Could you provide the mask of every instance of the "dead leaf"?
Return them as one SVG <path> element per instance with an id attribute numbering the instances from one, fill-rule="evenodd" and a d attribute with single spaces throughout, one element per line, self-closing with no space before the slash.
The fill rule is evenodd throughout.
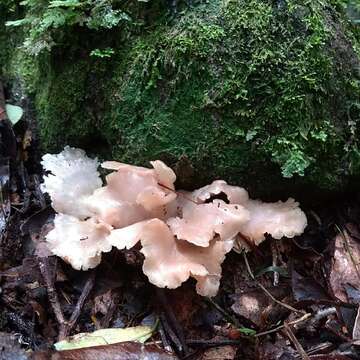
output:
<path id="1" fill-rule="evenodd" d="M 130 342 L 124 342 L 126 343 L 115 344 L 104 346 L 99 346 L 73 350 L 59 351 L 36 352 L 31 355 L 30 360 L 137 360 L 141 359 L 152 360 L 177 360 L 176 356 L 168 352 L 153 345 L 145 345 L 140 343 Z"/>
<path id="2" fill-rule="evenodd" d="M 221 346 L 213 348 L 208 349 L 204 352 L 200 358 L 200 360 L 232 360 L 235 358 L 237 350 L 235 346 L 225 345 L 227 346 Z"/>
<path id="3" fill-rule="evenodd" d="M 357 228 L 353 224 L 348 224 L 341 234 L 339 232 L 334 241 L 334 250 L 329 279 L 331 289 L 334 295 L 335 296 L 342 301 L 347 302 L 348 300 L 345 285 L 350 285 L 354 288 L 360 290 L 360 284 L 359 269 L 357 269 L 355 264 L 360 264 L 360 243 L 354 239 L 360 237 L 360 234 Z"/>
<path id="4" fill-rule="evenodd" d="M 112 344 L 131 341 L 137 341 L 143 343 L 152 336 L 153 328 L 146 326 L 135 326 L 137 327 L 121 328 L 113 328 L 103 329 L 97 330 L 91 333 L 80 333 L 61 341 L 54 344 L 55 349 L 59 351 L 64 350 L 77 349 L 102 345 Z"/>
<path id="5" fill-rule="evenodd" d="M 281 338 L 277 338 L 277 339 L 274 343 L 270 341 L 265 341 L 259 344 L 258 353 L 258 359 L 261 360 L 294 360 L 297 354 L 295 350 L 287 343 L 285 339 Z"/>
<path id="6" fill-rule="evenodd" d="M 320 354 L 318 355 L 314 355 L 310 356 L 310 359 L 313 360 L 352 360 L 348 357 L 343 355 L 337 354 L 328 354 L 322 355 L 324 354 Z"/>
<path id="7" fill-rule="evenodd" d="M 265 312 L 267 313 L 271 310 L 268 305 L 274 305 L 274 303 L 263 291 L 259 289 L 255 289 L 243 293 L 234 295 L 235 301 L 231 308 L 236 314 L 241 316 L 249 320 L 256 325 L 259 326 L 263 325 L 265 316 L 264 317 Z M 273 296 L 278 299 L 282 299 L 286 296 L 287 290 L 282 287 L 273 287 L 268 289 Z"/>
<path id="8" fill-rule="evenodd" d="M 326 292 L 321 285 L 316 282 L 313 278 L 309 277 L 305 277 L 301 275 L 294 270 L 292 272 L 292 285 L 293 295 L 296 301 L 310 301 L 323 300 L 330 299 Z"/>
<path id="9" fill-rule="evenodd" d="M 25 132 L 25 133 L 22 140 L 22 144 L 23 150 L 25 150 L 31 145 L 32 139 L 32 134 L 31 130 L 27 129 Z"/>

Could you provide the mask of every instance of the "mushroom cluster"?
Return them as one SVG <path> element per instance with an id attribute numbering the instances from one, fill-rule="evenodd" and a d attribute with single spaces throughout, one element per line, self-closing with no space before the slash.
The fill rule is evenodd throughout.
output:
<path id="1" fill-rule="evenodd" d="M 88 158 L 83 150 L 66 147 L 61 153 L 55 155 L 47 154 L 43 156 L 42 164 L 47 173 L 41 188 L 50 195 L 53 207 L 57 213 L 54 222 L 54 228 L 46 236 L 47 244 L 52 253 L 62 258 L 75 268 L 85 270 L 96 267 L 101 262 L 101 253 L 110 251 L 114 247 L 121 249 L 129 249 L 140 242 L 144 258 L 143 271 L 151 283 L 159 287 L 176 288 L 190 277 L 195 278 L 197 282 L 196 291 L 203 296 L 215 296 L 218 290 L 221 276 L 221 265 L 226 255 L 235 245 L 247 248 L 250 242 L 257 245 L 264 240 L 267 233 L 278 240 L 284 236 L 291 238 L 302 233 L 307 223 L 306 217 L 294 200 L 289 198 L 286 202 L 266 203 L 250 199 L 245 189 L 229 185 L 225 181 L 219 180 L 192 192 L 175 191 L 174 183 L 176 179 L 175 173 L 162 162 L 158 160 L 151 162 L 152 169 L 134 166 L 112 161 L 101 163 L 102 167 L 112 171 L 106 178 L 104 187 L 98 169 L 98 160 Z"/>

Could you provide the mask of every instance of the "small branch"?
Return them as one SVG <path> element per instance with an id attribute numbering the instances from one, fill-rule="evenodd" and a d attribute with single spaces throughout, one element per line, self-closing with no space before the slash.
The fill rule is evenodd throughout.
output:
<path id="1" fill-rule="evenodd" d="M 241 327 L 241 325 L 237 319 L 236 319 L 232 316 L 224 309 L 210 298 L 204 298 L 206 302 L 207 301 L 210 304 L 222 315 L 223 315 L 226 320 L 238 327 Z"/>
<path id="2" fill-rule="evenodd" d="M 239 340 L 233 340 L 229 339 L 219 340 L 211 340 L 193 339 L 189 339 L 185 341 L 187 344 L 192 346 L 207 347 L 227 346 L 228 345 L 237 345 L 241 344 L 244 340 L 245 339 Z"/>
<path id="3" fill-rule="evenodd" d="M 356 260 L 354 258 L 348 239 L 349 234 L 348 233 L 346 229 L 344 230 L 346 231 L 341 230 L 337 224 L 335 224 L 336 229 L 338 230 L 343 239 L 344 244 L 345 248 L 348 253 L 353 266 L 359 280 L 360 280 L 360 273 L 357 264 Z"/>
<path id="4" fill-rule="evenodd" d="M 173 343 L 177 342 L 175 345 L 179 347 L 180 351 L 187 355 L 188 353 L 188 349 L 186 344 L 184 335 L 181 327 L 170 305 L 169 305 L 165 291 L 163 289 L 157 288 L 156 290 L 157 296 L 162 307 L 164 311 L 160 315 L 164 328 L 171 336 L 175 335 L 174 339 L 171 339 L 175 342 Z"/>
<path id="5" fill-rule="evenodd" d="M 39 258 L 39 268 L 45 282 L 46 287 L 49 300 L 60 328 L 60 334 L 66 323 L 66 321 L 63 314 L 56 289 L 54 287 L 54 276 L 50 272 L 50 265 L 48 256 L 43 258 Z M 54 268 L 56 273 L 57 262 L 57 258 L 55 261 Z M 62 339 L 59 334 L 59 340 L 63 340 Z"/>
<path id="6" fill-rule="evenodd" d="M 95 271 L 91 271 L 90 274 L 89 278 L 88 278 L 80 296 L 77 302 L 73 312 L 70 319 L 61 330 L 62 330 L 59 335 L 59 338 L 66 338 L 69 334 L 72 329 L 75 325 L 80 315 L 81 311 L 82 308 L 87 298 L 94 286 L 95 282 Z"/>
<path id="7" fill-rule="evenodd" d="M 291 306 L 276 299 L 262 284 L 257 281 L 251 269 L 247 258 L 246 253 L 243 253 L 245 263 L 249 274 L 252 279 L 256 284 L 259 287 L 264 291 L 266 295 L 270 297 L 271 301 L 272 300 L 283 307 L 286 308 L 291 311 L 298 313 L 304 314 L 305 312 L 302 310 L 295 309 L 295 308 Z"/>
<path id="8" fill-rule="evenodd" d="M 275 242 L 272 238 L 271 244 L 272 258 L 272 264 L 274 268 L 276 268 L 278 264 L 278 250 Z M 275 271 L 273 271 L 273 285 L 278 287 L 280 275 L 279 272 Z"/>
<path id="9" fill-rule="evenodd" d="M 254 336 L 257 337 L 265 336 L 266 335 L 277 332 L 285 327 L 285 324 L 283 324 L 273 329 L 255 334 Z M 300 318 L 288 323 L 288 325 L 295 325 L 309 320 L 312 316 L 312 314 L 308 313 L 307 313 Z"/>
<path id="10" fill-rule="evenodd" d="M 300 343 L 297 339 L 290 326 L 285 322 L 284 324 L 284 328 L 285 332 L 294 345 L 296 349 L 301 356 L 302 360 L 310 360 L 310 357 L 309 357 Z"/>
<path id="11" fill-rule="evenodd" d="M 170 351 L 168 352 L 173 352 L 173 350 L 166 336 L 164 328 L 162 322 L 160 321 L 159 327 L 158 329 L 160 336 L 162 344 L 165 350 Z"/>
<path id="12" fill-rule="evenodd" d="M 169 337 L 179 353 L 185 353 L 184 348 L 184 346 L 182 342 L 177 335 L 168 322 L 166 316 L 164 312 L 163 312 L 159 315 L 161 322 L 161 324 L 165 334 Z"/>

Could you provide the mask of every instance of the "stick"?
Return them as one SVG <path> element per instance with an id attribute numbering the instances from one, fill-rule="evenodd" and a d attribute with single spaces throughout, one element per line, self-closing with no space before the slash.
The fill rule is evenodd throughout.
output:
<path id="1" fill-rule="evenodd" d="M 266 295 L 270 297 L 273 301 L 287 309 L 294 312 L 303 314 L 306 313 L 302 310 L 295 309 L 295 308 L 291 306 L 276 299 L 262 284 L 257 281 L 251 269 L 247 258 L 246 253 L 243 253 L 244 258 L 247 269 L 248 272 L 250 276 L 257 285 L 258 286 L 266 293 Z"/>
<path id="2" fill-rule="evenodd" d="M 300 343 L 297 339 L 295 335 L 292 331 L 289 325 L 290 324 L 284 323 L 284 328 L 285 332 L 289 338 L 293 343 L 296 349 L 301 356 L 302 360 L 310 360 L 310 357 L 309 357 Z"/>
<path id="3" fill-rule="evenodd" d="M 66 338 L 72 329 L 75 325 L 80 315 L 81 311 L 82 308 L 87 298 L 94 286 L 95 282 L 95 271 L 91 271 L 90 274 L 89 278 L 88 278 L 80 296 L 77 302 L 69 321 L 66 323 L 59 335 L 59 338 Z"/>
<path id="4" fill-rule="evenodd" d="M 60 328 L 59 333 L 61 333 L 66 323 L 60 304 L 59 300 L 58 295 L 54 287 L 54 279 L 50 271 L 50 267 L 49 258 L 45 257 L 43 258 L 39 258 L 39 268 L 45 282 L 46 287 L 49 300 Z M 55 259 L 54 268 L 56 272 L 57 263 L 57 259 Z M 62 339 L 59 334 L 59 340 L 63 340 Z"/>

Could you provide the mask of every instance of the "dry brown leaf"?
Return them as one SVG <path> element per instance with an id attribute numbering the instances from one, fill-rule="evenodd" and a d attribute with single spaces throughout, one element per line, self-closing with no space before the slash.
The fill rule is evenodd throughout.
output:
<path id="1" fill-rule="evenodd" d="M 355 267 L 359 267 L 360 261 L 360 243 L 355 238 L 359 238 L 360 234 L 358 230 L 354 225 L 348 224 L 342 232 L 338 234 L 334 240 L 334 249 L 333 258 L 331 262 L 331 268 L 329 278 L 330 285 L 333 293 L 336 297 L 342 301 L 347 302 L 348 300 L 346 292 L 345 285 L 350 285 L 356 289 L 360 289 L 360 283 L 359 270 Z"/>

